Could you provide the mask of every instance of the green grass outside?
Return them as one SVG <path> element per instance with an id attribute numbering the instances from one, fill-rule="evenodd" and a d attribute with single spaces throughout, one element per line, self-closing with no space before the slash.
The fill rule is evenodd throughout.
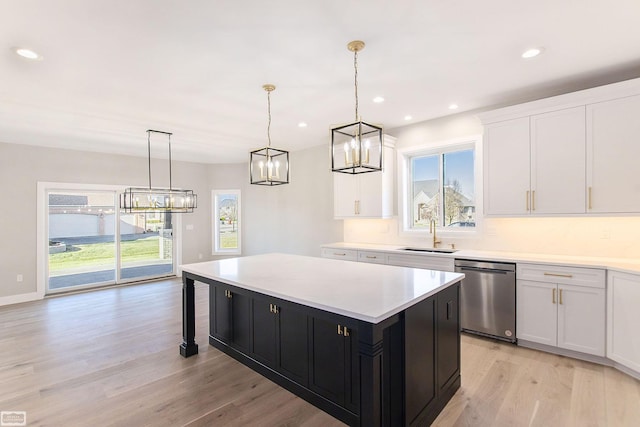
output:
<path id="1" fill-rule="evenodd" d="M 49 271 L 57 271 L 71 268 L 97 266 L 113 266 L 115 255 L 115 244 L 107 242 L 82 245 L 73 245 L 71 249 L 64 252 L 49 255 Z M 159 238 L 156 236 L 148 238 L 121 242 L 121 254 L 123 263 L 134 261 L 155 260 L 159 260 Z"/>
<path id="2" fill-rule="evenodd" d="M 238 247 L 237 243 L 237 230 L 236 232 L 232 232 L 222 233 L 220 236 L 220 247 L 223 249 L 233 249 Z"/>

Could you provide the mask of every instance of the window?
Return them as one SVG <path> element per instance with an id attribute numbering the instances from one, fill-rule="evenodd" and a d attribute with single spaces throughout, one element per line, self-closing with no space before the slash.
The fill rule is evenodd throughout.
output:
<path id="1" fill-rule="evenodd" d="M 240 223 L 241 213 L 240 190 L 212 190 L 213 214 L 213 254 L 241 254 L 241 242 Z"/>
<path id="2" fill-rule="evenodd" d="M 475 150 L 472 144 L 466 144 L 432 150 L 427 150 L 405 154 L 405 187 L 404 192 L 405 230 L 415 230 L 428 229 L 432 220 L 439 227 L 473 230 L 476 225 L 475 176 Z"/>

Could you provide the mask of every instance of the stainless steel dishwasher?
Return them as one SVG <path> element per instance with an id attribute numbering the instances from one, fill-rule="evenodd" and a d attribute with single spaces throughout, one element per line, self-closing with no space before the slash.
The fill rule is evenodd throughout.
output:
<path id="1" fill-rule="evenodd" d="M 516 339 L 516 264 L 489 261 L 456 259 L 454 271 L 464 273 L 465 277 L 461 283 L 460 313 L 461 317 L 461 329 L 467 332 L 499 339 L 515 343 Z"/>

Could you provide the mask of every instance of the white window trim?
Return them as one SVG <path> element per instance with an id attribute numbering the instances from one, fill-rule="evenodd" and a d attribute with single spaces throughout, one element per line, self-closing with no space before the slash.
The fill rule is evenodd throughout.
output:
<path id="1" fill-rule="evenodd" d="M 36 291 L 37 299 L 43 299 L 46 293 L 49 272 L 48 271 L 48 236 L 49 232 L 48 213 L 48 204 L 47 195 L 50 190 L 62 191 L 66 190 L 77 191 L 89 191 L 93 190 L 100 191 L 113 191 L 118 194 L 123 192 L 125 187 L 121 185 L 87 184 L 77 183 L 49 182 L 37 181 L 37 218 L 36 231 L 37 235 L 36 264 L 37 273 L 36 280 Z M 174 251 L 173 255 L 174 263 L 174 275 L 178 277 L 181 273 L 180 265 L 182 264 L 182 220 L 181 215 L 174 215 L 172 219 L 174 226 Z M 121 281 L 119 277 L 114 285 L 123 285 L 129 283 L 135 282 L 136 280 Z M 88 286 L 75 286 L 74 290 L 97 288 L 93 284 Z M 119 235 L 119 221 L 116 221 L 116 231 Z M 119 264 L 115 270 L 119 272 Z M 54 294 L 57 292 L 51 292 L 48 294 Z M 119 251 L 118 246 L 115 250 Z"/>
<path id="2" fill-rule="evenodd" d="M 473 135 L 445 141 L 400 149 L 397 150 L 398 189 L 398 233 L 400 237 L 406 237 L 425 238 L 429 233 L 429 229 L 421 230 L 409 228 L 411 204 L 409 183 L 410 165 L 410 159 L 416 155 L 425 156 L 442 153 L 444 151 L 454 151 L 474 148 L 474 178 L 476 205 L 476 225 L 472 230 L 462 229 L 454 230 L 450 228 L 438 226 L 437 231 L 439 236 L 451 238 L 474 238 L 480 235 L 483 223 L 482 216 L 483 209 L 482 202 L 483 189 L 482 172 L 482 135 Z"/>
<path id="3" fill-rule="evenodd" d="M 212 249 L 212 255 L 241 255 L 241 241 L 242 243 L 241 235 L 242 221 L 241 198 L 241 190 L 237 189 L 231 190 L 212 190 L 212 218 L 213 222 Z M 231 249 L 224 249 L 219 247 L 220 224 L 219 217 L 218 196 L 223 194 L 225 195 L 229 194 L 233 194 L 237 196 L 237 213 L 238 221 L 237 238 L 238 244 L 237 248 Z"/>

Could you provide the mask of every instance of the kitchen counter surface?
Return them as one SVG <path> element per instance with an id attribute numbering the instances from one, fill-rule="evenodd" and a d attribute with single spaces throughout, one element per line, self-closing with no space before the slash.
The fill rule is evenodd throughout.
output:
<path id="1" fill-rule="evenodd" d="M 408 251 L 401 249 L 408 247 L 414 248 L 419 246 L 397 245 L 391 245 L 339 242 L 322 245 L 323 248 L 349 249 L 356 249 L 389 253 L 396 253 L 442 257 L 464 259 L 488 260 L 519 263 L 554 264 L 566 266 L 598 268 L 613 270 L 630 273 L 640 273 L 640 260 L 626 258 L 592 257 L 544 254 L 536 253 L 526 253 L 502 251 L 488 251 L 459 249 L 454 253 L 439 253 Z"/>
<path id="2" fill-rule="evenodd" d="M 183 265 L 181 267 L 183 271 L 278 298 L 372 323 L 378 323 L 431 296 L 462 279 L 464 274 L 384 265 L 374 265 L 314 257 L 274 253 Z"/>

